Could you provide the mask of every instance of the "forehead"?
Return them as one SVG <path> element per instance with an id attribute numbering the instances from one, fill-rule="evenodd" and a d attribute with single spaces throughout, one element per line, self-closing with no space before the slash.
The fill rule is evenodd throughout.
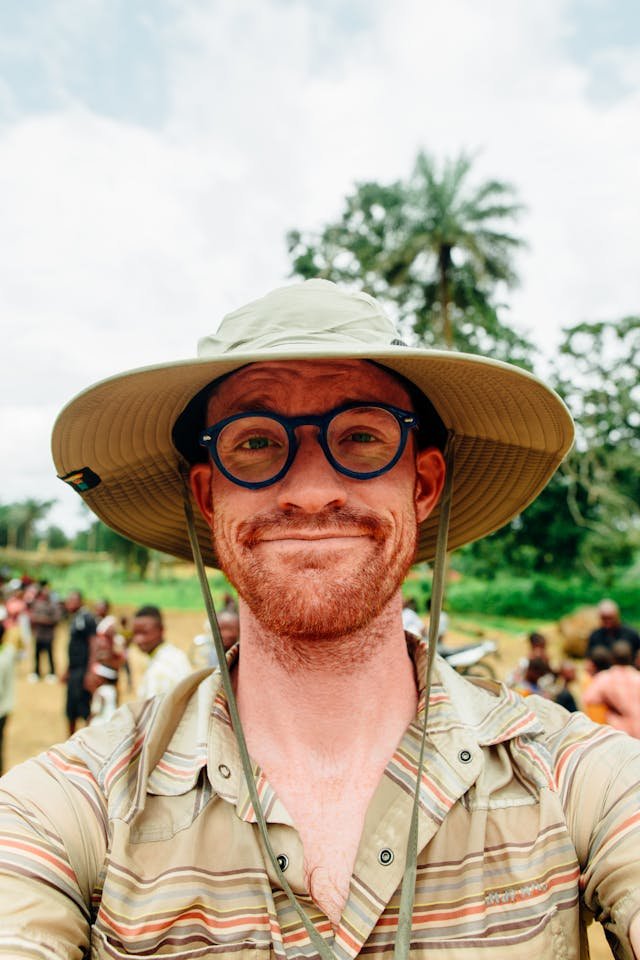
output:
<path id="1" fill-rule="evenodd" d="M 252 364 L 233 374 L 219 385 L 209 404 L 209 413 L 215 413 L 216 417 L 228 415 L 257 405 L 287 413 L 302 412 L 323 412 L 348 401 L 359 400 L 383 402 L 407 408 L 411 406 L 408 393 L 392 374 L 364 360 L 327 361 L 323 360 L 294 360 L 288 361 L 270 361 Z"/>
<path id="2" fill-rule="evenodd" d="M 154 617 L 149 616 L 145 616 L 134 617 L 134 624 L 136 628 L 143 629 L 149 629 L 160 626 L 160 622 Z"/>

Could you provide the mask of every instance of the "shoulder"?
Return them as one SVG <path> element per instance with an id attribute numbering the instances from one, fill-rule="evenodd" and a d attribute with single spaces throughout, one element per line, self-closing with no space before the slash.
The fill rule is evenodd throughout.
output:
<path id="1" fill-rule="evenodd" d="M 190 662 L 186 653 L 180 648 L 169 642 L 165 641 L 158 650 L 158 656 L 156 659 L 160 660 L 166 665 L 175 665 L 179 667 L 186 665 L 191 668 Z"/>
<path id="2" fill-rule="evenodd" d="M 145 797 L 147 780 L 176 735 L 180 736 L 181 751 L 195 750 L 200 715 L 206 711 L 205 698 L 210 707 L 211 691 L 209 685 L 202 683 L 212 672 L 206 669 L 184 678 L 168 694 L 122 706 L 107 724 L 85 727 L 69 740 L 50 750 L 37 761 L 47 766 L 56 778 L 64 778 L 70 786 L 86 795 L 90 793 L 97 796 L 108 812 L 108 818 L 128 817 L 141 797 Z"/>

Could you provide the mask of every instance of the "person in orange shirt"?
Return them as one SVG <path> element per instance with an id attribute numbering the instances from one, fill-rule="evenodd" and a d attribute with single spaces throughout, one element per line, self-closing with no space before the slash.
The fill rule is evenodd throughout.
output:
<path id="1" fill-rule="evenodd" d="M 612 665 L 608 670 L 602 670 L 596 674 L 584 693 L 583 700 L 586 707 L 596 707 L 604 709 L 605 723 L 640 739 L 640 672 L 633 665 L 633 651 L 630 643 L 624 640 L 614 642 L 611 653 Z"/>

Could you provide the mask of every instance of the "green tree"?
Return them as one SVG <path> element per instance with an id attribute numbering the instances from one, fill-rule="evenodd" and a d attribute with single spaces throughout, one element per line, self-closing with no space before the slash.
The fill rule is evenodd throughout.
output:
<path id="1" fill-rule="evenodd" d="M 563 467 L 568 483 L 568 502 L 574 522 L 586 532 L 580 547 L 580 560 L 591 574 L 605 583 L 610 582 L 617 566 L 628 565 L 640 546 L 640 475 L 637 468 L 640 451 L 640 382 L 638 376 L 640 360 L 640 316 L 627 316 L 618 321 L 581 322 L 565 330 L 556 372 L 556 385 L 576 420 L 577 439 L 575 451 Z"/>
<path id="2" fill-rule="evenodd" d="M 151 558 L 151 551 L 145 546 L 138 544 L 116 532 L 99 520 L 95 520 L 90 523 L 89 527 L 76 535 L 74 542 L 74 548 L 80 551 L 94 552 L 107 552 L 118 562 L 122 564 L 127 576 L 131 575 L 134 571 L 140 579 L 145 579 Z"/>
<path id="3" fill-rule="evenodd" d="M 52 549 L 63 549 L 69 545 L 69 538 L 62 528 L 56 525 L 50 525 L 45 532 L 44 537 L 49 548 Z"/>
<path id="4" fill-rule="evenodd" d="M 528 366 L 532 345 L 499 318 L 498 293 L 518 282 L 512 258 L 524 242 L 504 229 L 515 220 L 522 209 L 511 186 L 493 179 L 474 186 L 470 183 L 473 160 L 465 154 L 444 162 L 440 171 L 432 158 L 421 151 L 408 181 L 399 180 L 386 185 L 371 182 L 360 183 L 346 201 L 344 211 L 339 221 L 327 225 L 318 233 L 288 232 L 287 243 L 294 274 L 304 278 L 319 277 L 357 285 L 390 304 L 404 331 L 411 329 L 419 341 L 429 345 L 485 353 Z"/>
<path id="5" fill-rule="evenodd" d="M 640 362 L 640 317 L 632 316 L 616 321 L 581 322 L 565 329 L 552 383 L 564 398 L 576 422 L 576 445 L 540 497 L 507 527 L 456 554 L 456 567 L 466 572 L 487 577 L 505 567 L 515 574 L 537 572 L 586 574 L 607 588 L 621 570 L 630 565 L 640 545 L 640 475 L 637 468 L 640 451 L 640 383 L 637 375 Z"/>
<path id="6" fill-rule="evenodd" d="M 39 526 L 46 516 L 56 500 L 42 501 L 30 498 L 0 506 L 0 545 L 26 550 L 34 548 L 37 544 L 37 534 Z"/>

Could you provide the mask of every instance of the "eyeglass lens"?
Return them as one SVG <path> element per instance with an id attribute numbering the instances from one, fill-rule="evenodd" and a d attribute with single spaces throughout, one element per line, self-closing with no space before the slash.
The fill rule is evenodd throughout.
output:
<path id="1" fill-rule="evenodd" d="M 328 423 L 326 441 L 331 455 L 339 465 L 355 473 L 366 474 L 382 469 L 394 459 L 401 441 L 401 427 L 393 414 L 383 408 L 362 406 L 348 409 L 335 415 Z M 253 415 L 236 419 L 226 425 L 218 435 L 217 452 L 221 462 L 230 475 L 244 482 L 263 482 L 275 476 L 283 469 L 289 454 L 289 439 L 285 426 L 270 417 Z"/>

